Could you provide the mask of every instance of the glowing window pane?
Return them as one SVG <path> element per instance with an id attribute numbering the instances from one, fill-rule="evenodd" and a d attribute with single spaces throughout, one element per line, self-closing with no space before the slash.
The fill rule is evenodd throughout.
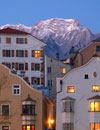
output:
<path id="1" fill-rule="evenodd" d="M 100 103 L 99 102 L 95 102 L 95 111 L 99 111 L 99 107 Z"/>
<path id="2" fill-rule="evenodd" d="M 92 89 L 93 92 L 99 92 L 99 86 L 93 86 Z"/>
<path id="3" fill-rule="evenodd" d="M 66 69 L 65 68 L 61 68 L 61 72 L 65 74 L 66 73 Z"/>
<path id="4" fill-rule="evenodd" d="M 34 128 L 36 127 L 32 126 L 32 130 L 34 130 Z"/>
<path id="5" fill-rule="evenodd" d="M 30 126 L 27 126 L 27 130 L 30 130 Z"/>
<path id="6" fill-rule="evenodd" d="M 100 123 L 95 123 L 95 130 L 99 130 L 100 126 L 99 128 L 100 124 Z"/>
<path id="7" fill-rule="evenodd" d="M 91 111 L 94 111 L 94 102 L 91 102 L 90 108 L 91 106 Z"/>
<path id="8" fill-rule="evenodd" d="M 94 123 L 91 123 L 91 130 L 94 130 Z"/>
<path id="9" fill-rule="evenodd" d="M 74 86 L 68 86 L 67 88 L 67 92 L 70 93 L 74 93 L 75 91 Z"/>
<path id="10" fill-rule="evenodd" d="M 23 130 L 25 130 L 25 126 L 23 126 Z"/>
<path id="11" fill-rule="evenodd" d="M 40 57 L 40 51 L 35 51 L 35 57 Z"/>

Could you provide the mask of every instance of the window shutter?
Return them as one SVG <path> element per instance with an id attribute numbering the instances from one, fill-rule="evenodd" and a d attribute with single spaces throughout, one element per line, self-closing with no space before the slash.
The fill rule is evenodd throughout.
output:
<path id="1" fill-rule="evenodd" d="M 72 123 L 70 123 L 70 130 L 74 130 L 74 124 Z"/>
<path id="2" fill-rule="evenodd" d="M 66 108 L 65 103 L 64 101 L 62 104 L 62 112 L 66 112 Z"/>
<path id="3" fill-rule="evenodd" d="M 16 38 L 16 42 L 18 45 L 18 38 Z"/>
<path id="4" fill-rule="evenodd" d="M 35 52 L 36 51 L 32 50 L 32 57 L 35 57 Z"/>
<path id="5" fill-rule="evenodd" d="M 6 50 L 3 50 L 2 53 L 2 54 L 4 58 L 6 54 Z"/>
<path id="6" fill-rule="evenodd" d="M 44 50 L 41 50 L 41 57 L 44 57 Z"/>
<path id="7" fill-rule="evenodd" d="M 18 70 L 18 63 L 16 63 L 16 70 Z"/>
<path id="8" fill-rule="evenodd" d="M 31 77 L 31 83 L 33 86 L 34 82 L 34 77 Z"/>
<path id="9" fill-rule="evenodd" d="M 15 63 L 12 63 L 12 69 L 15 68 Z"/>
<path id="10" fill-rule="evenodd" d="M 66 107 L 66 112 L 70 112 L 70 101 L 66 101 L 65 103 Z"/>
<path id="11" fill-rule="evenodd" d="M 18 57 L 18 50 L 16 50 L 16 57 Z"/>
<path id="12" fill-rule="evenodd" d="M 25 63 L 25 70 L 28 70 L 28 63 Z"/>
<path id="13" fill-rule="evenodd" d="M 44 65 L 45 64 L 41 63 L 41 72 L 45 71 L 44 70 Z"/>
<path id="14" fill-rule="evenodd" d="M 12 50 L 12 57 L 14 57 L 14 50 Z"/>
<path id="15" fill-rule="evenodd" d="M 70 102 L 70 112 L 74 112 L 74 102 Z"/>
<path id="16" fill-rule="evenodd" d="M 31 63 L 31 70 L 34 70 L 34 63 Z"/>
<path id="17" fill-rule="evenodd" d="M 67 123 L 64 123 L 63 126 L 63 130 L 67 130 Z"/>
<path id="18" fill-rule="evenodd" d="M 27 38 L 25 38 L 25 44 L 27 44 Z"/>
<path id="19" fill-rule="evenodd" d="M 25 57 L 28 57 L 28 50 L 25 50 Z"/>
<path id="20" fill-rule="evenodd" d="M 41 78 L 41 85 L 44 85 L 44 78 Z"/>

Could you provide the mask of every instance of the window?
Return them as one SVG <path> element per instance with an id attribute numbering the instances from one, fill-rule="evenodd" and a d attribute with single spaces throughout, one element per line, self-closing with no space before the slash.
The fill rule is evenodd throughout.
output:
<path id="1" fill-rule="evenodd" d="M 24 51 L 23 50 L 19 50 L 18 53 L 18 57 L 24 57 Z"/>
<path id="2" fill-rule="evenodd" d="M 13 88 L 13 95 L 20 95 L 21 93 L 21 87 L 18 85 L 14 85 Z"/>
<path id="3" fill-rule="evenodd" d="M 92 92 L 99 92 L 99 86 L 98 85 L 94 85 L 93 87 L 92 85 Z"/>
<path id="4" fill-rule="evenodd" d="M 16 38 L 16 43 L 19 44 L 27 44 L 27 38 Z"/>
<path id="5" fill-rule="evenodd" d="M 11 64 L 10 63 L 6 63 L 6 66 L 11 69 Z"/>
<path id="6" fill-rule="evenodd" d="M 9 126 L 2 126 L 2 130 L 9 130 Z"/>
<path id="7" fill-rule="evenodd" d="M 6 43 L 11 43 L 11 38 L 6 37 L 8 38 L 6 38 Z"/>
<path id="8" fill-rule="evenodd" d="M 23 105 L 22 108 L 22 114 L 25 115 L 35 115 L 35 105 Z"/>
<path id="9" fill-rule="evenodd" d="M 75 90 L 74 86 L 68 86 L 67 88 L 67 92 L 70 93 L 74 93 L 75 91 Z"/>
<path id="10" fill-rule="evenodd" d="M 92 123 L 90 124 L 91 130 L 99 130 L 100 128 L 100 123 Z"/>
<path id="11" fill-rule="evenodd" d="M 62 105 L 62 112 L 74 112 L 74 102 L 72 101 L 64 101 Z"/>
<path id="12" fill-rule="evenodd" d="M 66 72 L 66 70 L 64 66 L 62 69 L 61 67 L 61 71 L 64 75 Z"/>
<path id="13" fill-rule="evenodd" d="M 88 74 L 85 74 L 84 77 L 84 79 L 89 79 Z"/>
<path id="14" fill-rule="evenodd" d="M 96 46 L 96 52 L 100 52 L 100 46 Z"/>
<path id="15" fill-rule="evenodd" d="M 73 125 L 73 123 L 63 123 L 63 130 L 74 130 Z"/>
<path id="16" fill-rule="evenodd" d="M 19 63 L 19 70 L 24 70 L 24 64 L 23 63 Z"/>
<path id="17" fill-rule="evenodd" d="M 16 57 L 28 57 L 28 51 L 26 50 L 16 50 Z"/>
<path id="18" fill-rule="evenodd" d="M 14 50 L 2 50 L 2 53 L 3 57 L 14 57 Z"/>
<path id="19" fill-rule="evenodd" d="M 9 116 L 9 105 L 2 105 L 2 116 Z"/>
<path id="20" fill-rule="evenodd" d="M 35 130 L 35 126 L 33 125 L 24 125 L 23 127 L 22 125 L 22 130 Z"/>
<path id="21" fill-rule="evenodd" d="M 100 111 L 100 102 L 91 102 L 90 105 L 90 111 L 92 112 L 96 112 Z"/>
<path id="22" fill-rule="evenodd" d="M 40 51 L 36 50 L 35 53 L 35 57 L 40 57 Z"/>
<path id="23" fill-rule="evenodd" d="M 51 87 L 53 85 L 52 80 L 48 80 L 48 86 Z"/>
<path id="24" fill-rule="evenodd" d="M 36 71 L 40 70 L 40 64 L 33 64 L 35 65 L 35 69 Z"/>
<path id="25" fill-rule="evenodd" d="M 51 67 L 47 67 L 47 72 L 50 73 L 51 73 Z"/>
<path id="26" fill-rule="evenodd" d="M 36 85 L 40 85 L 40 78 L 31 77 L 31 84 Z"/>

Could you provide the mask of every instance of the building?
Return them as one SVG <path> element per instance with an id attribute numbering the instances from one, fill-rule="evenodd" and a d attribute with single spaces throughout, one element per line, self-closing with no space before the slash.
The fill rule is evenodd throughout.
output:
<path id="1" fill-rule="evenodd" d="M 59 77 L 63 77 L 66 73 L 67 72 L 71 69 L 71 66 L 69 64 L 65 63 L 62 62 L 64 61 L 60 61 L 58 57 L 58 56 L 57 54 L 57 58 L 53 58 L 46 55 L 45 62 L 45 67 L 46 65 L 45 70 L 45 74 L 46 78 L 45 82 L 46 86 L 48 86 L 50 90 L 50 98 L 54 101 L 56 101 L 56 78 Z"/>
<path id="2" fill-rule="evenodd" d="M 97 39 L 92 41 L 91 42 L 88 46 L 87 46 L 84 48 L 78 51 L 75 51 L 73 47 L 70 52 L 70 56 L 71 62 L 74 67 L 78 67 L 85 64 L 92 58 L 93 54 L 97 54 L 100 58 L 100 38 Z"/>
<path id="3" fill-rule="evenodd" d="M 87 63 L 82 66 L 75 68 L 70 71 L 62 78 L 58 78 L 57 81 L 57 88 L 56 107 L 56 130 L 99 130 L 100 128 L 100 58 L 95 56 L 96 57 L 92 57 Z"/>
<path id="4" fill-rule="evenodd" d="M 54 105 L 52 101 L 51 101 L 47 98 L 43 96 L 42 92 L 31 87 L 20 77 L 18 75 L 11 73 L 11 72 L 6 66 L 2 65 L 0 65 L 0 130 L 43 130 L 49 127 L 49 123 L 51 126 L 51 122 L 51 121 L 55 121 L 53 119 L 53 109 Z M 47 113 L 52 113 L 50 114 Z M 49 120 L 50 122 L 47 121 Z M 50 125 L 50 129 L 51 127 Z M 46 106 L 48 107 L 45 107 Z M 48 123 L 45 123 L 46 122 Z"/>
<path id="5" fill-rule="evenodd" d="M 45 58 L 44 53 L 44 49 L 46 45 L 46 44 L 42 42 L 36 38 L 29 34 L 25 32 L 10 28 L 6 28 L 1 30 L 0 31 L 0 63 L 4 64 L 5 65 L 16 72 L 17 70 L 17 74 L 24 78 L 32 87 L 37 86 L 44 86 L 45 79 L 44 70 L 44 64 Z"/>

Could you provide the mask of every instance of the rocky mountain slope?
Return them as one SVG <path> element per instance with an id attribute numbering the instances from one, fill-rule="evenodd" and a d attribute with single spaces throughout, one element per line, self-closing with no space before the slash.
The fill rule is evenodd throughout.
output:
<path id="1" fill-rule="evenodd" d="M 32 27 L 28 27 L 20 24 L 19 25 L 13 24 L 3 25 L 5 26 L 0 27 L 0 29 L 8 27 L 14 28 L 31 33 L 32 35 L 45 42 L 46 44 L 47 42 L 47 46 L 45 50 L 48 55 L 54 57 L 55 57 L 56 53 L 59 53 L 60 55 L 60 59 L 62 59 L 68 57 L 68 54 L 72 46 L 76 46 L 75 47 L 76 50 L 84 47 L 88 45 L 86 44 L 89 44 L 91 40 L 96 39 L 98 37 L 100 37 L 100 34 L 92 34 L 92 32 L 87 28 L 83 28 L 85 27 L 81 26 L 78 20 L 70 19 L 64 19 L 54 18 L 56 19 L 51 19 L 43 21 L 38 22 L 34 25 Z"/>

